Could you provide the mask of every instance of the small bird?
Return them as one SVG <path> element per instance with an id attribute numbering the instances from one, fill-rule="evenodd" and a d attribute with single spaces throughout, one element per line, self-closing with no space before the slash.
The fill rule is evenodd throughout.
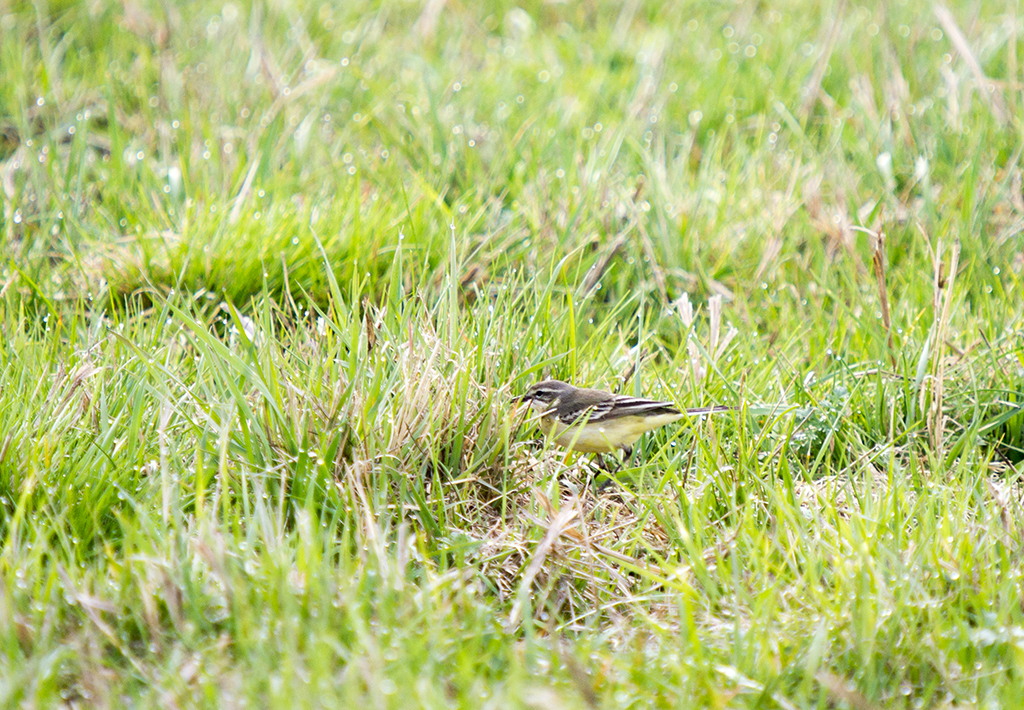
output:
<path id="1" fill-rule="evenodd" d="M 579 452 L 601 454 L 622 450 L 627 458 L 632 454 L 632 446 L 643 433 L 678 420 L 687 415 L 700 415 L 732 410 L 726 406 L 712 406 L 681 411 L 671 403 L 631 397 L 594 389 L 578 388 L 559 380 L 546 380 L 532 385 L 517 401 L 527 403 L 538 415 L 538 423 L 546 435 L 553 436 L 556 443 Z"/>

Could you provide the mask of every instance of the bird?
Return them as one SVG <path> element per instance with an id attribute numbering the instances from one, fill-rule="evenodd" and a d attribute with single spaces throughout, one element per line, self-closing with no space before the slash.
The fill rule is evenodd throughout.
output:
<path id="1" fill-rule="evenodd" d="M 604 454 L 620 450 L 627 458 L 631 456 L 633 444 L 646 432 L 676 421 L 688 415 L 695 416 L 733 410 L 727 406 L 713 406 L 681 410 L 672 403 L 620 395 L 596 389 L 580 388 L 559 380 L 549 379 L 533 385 L 518 399 L 519 403 L 528 404 L 537 414 L 538 423 L 542 431 L 560 445 L 581 453 Z"/>

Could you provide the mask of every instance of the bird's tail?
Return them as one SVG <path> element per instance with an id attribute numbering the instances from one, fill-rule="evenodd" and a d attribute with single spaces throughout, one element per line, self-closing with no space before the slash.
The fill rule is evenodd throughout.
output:
<path id="1" fill-rule="evenodd" d="M 692 408 L 684 410 L 687 415 L 694 416 L 732 411 L 736 411 L 738 408 L 733 406 L 719 405 L 704 407 Z"/>

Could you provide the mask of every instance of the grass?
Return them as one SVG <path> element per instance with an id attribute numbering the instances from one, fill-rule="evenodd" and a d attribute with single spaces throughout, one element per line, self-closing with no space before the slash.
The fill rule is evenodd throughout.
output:
<path id="1" fill-rule="evenodd" d="M 0 4 L 0 615 L 0 699 L 5 707 L 478 707 L 1015 708 L 1024 692 L 1020 463 L 1024 455 L 1024 252 L 1017 16 L 1001 4 L 948 13 L 914 1 L 870 8 L 842 3 L 585 3 L 103 4 Z M 544 375 L 694 405 L 736 404 L 738 411 L 650 433 L 611 487 L 598 493 L 589 461 L 544 445 L 510 410 L 510 399 Z"/>

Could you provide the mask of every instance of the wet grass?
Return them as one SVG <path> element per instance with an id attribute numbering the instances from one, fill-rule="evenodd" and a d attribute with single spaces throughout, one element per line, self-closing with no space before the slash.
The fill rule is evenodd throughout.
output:
<path id="1" fill-rule="evenodd" d="M 645 707 L 1014 707 L 1024 692 L 1020 464 L 1024 454 L 1024 327 L 1018 19 L 1000 5 L 951 14 L 916 3 L 868 9 L 843 3 L 689 4 L 207 4 L 0 5 L 0 643 L 0 697 L 4 706 Z M 739 410 L 650 433 L 610 487 L 597 492 L 591 462 L 546 446 L 510 410 L 510 399 L 544 375 L 695 406 L 724 402 Z"/>

